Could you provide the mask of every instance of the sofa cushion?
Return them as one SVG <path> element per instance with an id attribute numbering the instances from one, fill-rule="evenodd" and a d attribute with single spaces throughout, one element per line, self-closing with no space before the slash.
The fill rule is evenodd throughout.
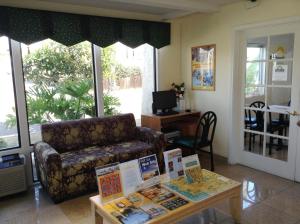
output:
<path id="1" fill-rule="evenodd" d="M 136 138 L 136 124 L 135 119 L 133 114 L 122 114 L 124 115 L 112 116 L 108 118 L 110 122 L 109 121 L 110 126 L 109 126 L 111 131 L 110 136 L 110 142 L 113 143 L 117 143 L 132 140 Z"/>
<path id="2" fill-rule="evenodd" d="M 123 162 L 143 157 L 151 154 L 155 154 L 154 148 L 153 145 L 137 140 L 132 140 L 134 141 L 129 141 L 111 145 L 103 147 L 105 151 L 116 156 L 117 161 L 122 162 Z"/>
<path id="3" fill-rule="evenodd" d="M 89 172 L 94 172 L 95 167 L 102 166 L 116 161 L 116 156 L 105 151 L 104 151 L 102 147 L 100 147 L 94 146 L 96 147 L 91 147 L 76 151 L 72 151 L 60 154 L 61 155 L 62 165 L 62 174 L 64 177 L 68 177 L 74 175 L 76 175 Z"/>

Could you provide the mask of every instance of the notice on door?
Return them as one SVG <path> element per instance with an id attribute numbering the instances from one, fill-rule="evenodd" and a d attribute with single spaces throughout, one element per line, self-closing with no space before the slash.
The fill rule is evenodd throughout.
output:
<path id="1" fill-rule="evenodd" d="M 272 77 L 272 81 L 287 81 L 288 79 L 288 65 L 274 65 L 273 68 Z"/>

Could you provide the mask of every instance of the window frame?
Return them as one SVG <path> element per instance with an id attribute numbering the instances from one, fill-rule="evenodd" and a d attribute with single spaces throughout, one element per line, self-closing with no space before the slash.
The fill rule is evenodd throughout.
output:
<path id="1" fill-rule="evenodd" d="M 15 111 L 16 120 L 18 139 L 18 146 L 13 147 L 9 147 L 0 149 L 0 152 L 2 152 L 10 150 L 18 149 L 22 147 L 21 135 L 19 118 L 18 114 L 19 114 L 17 103 L 17 98 L 16 83 L 15 76 L 13 59 L 12 52 L 12 48 L 11 39 L 7 37 L 5 36 L 0 36 L 2 37 L 6 37 L 9 49 L 10 64 L 11 70 L 11 75 L 13 86 L 14 101 Z M 2 137 L 1 135 L 0 137 Z"/>

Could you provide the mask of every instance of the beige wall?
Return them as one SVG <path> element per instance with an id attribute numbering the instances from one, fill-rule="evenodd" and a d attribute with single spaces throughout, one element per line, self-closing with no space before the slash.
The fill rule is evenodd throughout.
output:
<path id="1" fill-rule="evenodd" d="M 182 82 L 181 67 L 181 57 L 180 59 L 181 51 L 181 27 L 179 23 L 172 23 L 171 30 L 171 44 L 168 46 L 162 48 L 157 51 L 158 57 L 157 56 L 158 70 L 158 89 L 161 90 L 166 90 L 170 89 L 173 82 L 177 83 Z"/>
<path id="2" fill-rule="evenodd" d="M 173 28 L 172 37 L 172 45 L 164 48 L 159 51 L 159 66 L 161 87 L 168 87 L 173 80 L 178 81 L 182 80 L 186 83 L 187 89 L 190 89 L 191 81 L 191 58 L 190 51 L 192 46 L 211 44 L 216 44 L 217 57 L 216 72 L 216 92 L 190 91 L 193 108 L 204 112 L 211 109 L 217 113 L 218 119 L 214 148 L 216 153 L 224 156 L 228 156 L 228 149 L 230 120 L 231 84 L 232 71 L 231 73 L 233 48 L 233 31 L 236 26 L 254 23 L 260 23 L 277 19 L 295 16 L 300 16 L 300 0 L 262 0 L 257 8 L 245 9 L 245 1 L 225 6 L 217 13 L 209 14 L 197 14 L 172 21 Z"/>

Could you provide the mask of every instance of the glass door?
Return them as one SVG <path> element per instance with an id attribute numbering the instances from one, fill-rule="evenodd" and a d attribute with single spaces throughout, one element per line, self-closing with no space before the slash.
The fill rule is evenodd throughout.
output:
<path id="1" fill-rule="evenodd" d="M 299 58 L 298 33 L 299 27 L 295 24 L 292 26 L 279 25 L 271 28 L 263 28 L 253 29 L 245 31 L 244 48 L 244 61 L 243 65 L 244 81 L 243 87 L 244 91 L 242 110 L 243 112 L 243 150 L 241 158 L 241 162 L 248 166 L 290 179 L 295 179 L 295 161 L 297 150 L 297 126 L 299 106 L 299 88 L 297 85 L 299 78 L 299 65 L 293 61 Z"/>

